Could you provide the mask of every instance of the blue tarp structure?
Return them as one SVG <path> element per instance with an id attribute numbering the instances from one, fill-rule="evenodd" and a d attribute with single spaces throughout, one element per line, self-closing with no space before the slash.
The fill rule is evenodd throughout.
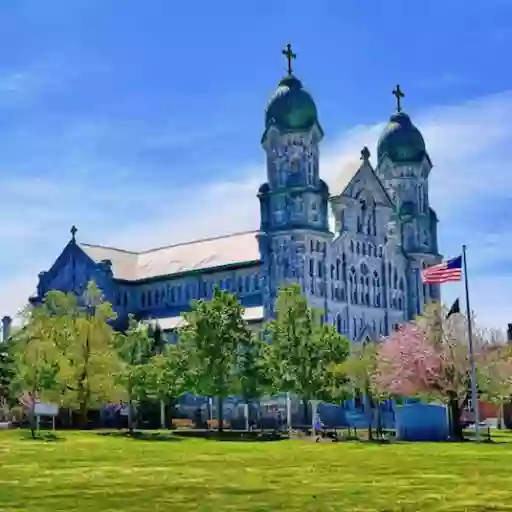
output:
<path id="1" fill-rule="evenodd" d="M 427 404 L 419 403 L 410 403 L 396 408 L 396 426 L 397 438 L 401 440 L 414 441 L 443 441 L 448 439 L 449 431 L 446 406 L 437 404 Z"/>

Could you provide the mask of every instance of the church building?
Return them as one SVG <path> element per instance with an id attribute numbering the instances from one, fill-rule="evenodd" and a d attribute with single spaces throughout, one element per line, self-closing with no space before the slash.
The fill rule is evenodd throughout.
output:
<path id="1" fill-rule="evenodd" d="M 321 179 L 319 152 L 324 134 L 315 102 L 292 71 L 291 62 L 295 57 L 289 45 L 283 52 L 288 60 L 288 73 L 279 83 L 266 108 L 261 142 L 266 162 L 266 180 L 254 193 L 260 205 L 260 221 L 253 231 L 186 242 L 139 252 L 79 242 L 73 226 L 71 239 L 49 270 L 40 273 L 36 295 L 29 300 L 36 305 L 50 289 L 82 293 L 89 280 L 94 280 L 112 304 L 118 316 L 116 327 L 123 328 L 130 312 L 140 319 L 155 322 L 170 335 L 182 322 L 181 313 L 188 310 L 193 299 L 210 298 L 216 286 L 236 294 L 245 308 L 246 319 L 256 327 L 273 315 L 276 296 L 283 283 L 298 282 L 311 305 L 322 310 L 327 320 L 352 341 L 375 339 L 388 334 L 396 325 L 421 313 L 425 303 L 440 299 L 438 286 L 422 284 L 421 269 L 441 261 L 437 241 L 437 217 L 429 202 L 428 180 L 432 165 L 422 135 L 401 107 L 402 92 L 398 85 L 395 90 L 396 107 L 378 141 L 376 168 L 371 167 L 369 148 L 362 148 L 359 166 L 342 171 L 340 192 L 332 195 L 326 182 Z"/>

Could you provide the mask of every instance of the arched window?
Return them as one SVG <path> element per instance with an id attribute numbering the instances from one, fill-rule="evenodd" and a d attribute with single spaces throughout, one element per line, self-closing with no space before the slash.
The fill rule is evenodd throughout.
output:
<path id="1" fill-rule="evenodd" d="M 310 277 L 314 277 L 314 261 L 311 257 L 309 260 L 309 273 Z"/>
<path id="2" fill-rule="evenodd" d="M 336 280 L 339 281 L 340 279 L 340 267 L 341 263 L 338 257 L 336 260 Z"/>
<path id="3" fill-rule="evenodd" d="M 395 267 L 393 274 L 393 285 L 394 289 L 398 289 L 398 276 L 396 268 Z"/>
<path id="4" fill-rule="evenodd" d="M 357 278 L 356 273 L 354 268 L 352 266 L 349 276 L 349 284 L 350 290 L 349 290 L 352 303 L 356 304 L 358 303 L 357 284 Z"/>
<path id="5" fill-rule="evenodd" d="M 365 303 L 366 305 L 370 305 L 370 291 L 369 278 L 368 275 L 365 279 Z"/>
<path id="6" fill-rule="evenodd" d="M 356 317 L 353 317 L 353 333 L 354 339 L 357 335 L 357 321 Z"/>
<path id="7" fill-rule="evenodd" d="M 403 309 L 403 300 L 401 296 L 398 299 L 398 309 L 401 310 Z"/>
<path id="8" fill-rule="evenodd" d="M 360 252 L 360 242 L 357 242 L 356 245 L 356 254 L 358 254 L 359 256 Z"/>
<path id="9" fill-rule="evenodd" d="M 251 278 L 248 274 L 245 278 L 245 291 L 248 292 L 252 291 L 251 288 Z"/>
<path id="10" fill-rule="evenodd" d="M 365 295 L 364 282 L 364 278 L 362 275 L 360 278 L 360 287 L 361 303 L 364 304 L 365 304 Z"/>
<path id="11" fill-rule="evenodd" d="M 147 293 L 147 306 L 150 307 L 152 306 L 152 293 L 150 289 Z"/>
<path id="12" fill-rule="evenodd" d="M 342 326 L 341 317 L 339 313 L 338 313 L 336 317 L 336 327 L 338 332 L 341 333 L 342 331 Z"/>
<path id="13" fill-rule="evenodd" d="M 353 252 L 354 252 L 354 243 L 352 239 L 350 242 L 350 251 Z"/>
<path id="14" fill-rule="evenodd" d="M 373 276 L 374 298 L 374 304 L 376 307 L 380 307 L 381 303 L 381 297 L 380 280 L 377 271 L 374 271 Z"/>
<path id="15" fill-rule="evenodd" d="M 237 288 L 239 293 L 242 293 L 244 290 L 244 282 L 243 277 L 239 276 L 237 282 Z"/>
<path id="16" fill-rule="evenodd" d="M 404 281 L 403 277 L 401 277 L 399 283 L 399 290 L 403 292 L 404 290 Z"/>
<path id="17" fill-rule="evenodd" d="M 141 307 L 144 308 L 146 307 L 146 296 L 144 292 L 141 295 Z"/>

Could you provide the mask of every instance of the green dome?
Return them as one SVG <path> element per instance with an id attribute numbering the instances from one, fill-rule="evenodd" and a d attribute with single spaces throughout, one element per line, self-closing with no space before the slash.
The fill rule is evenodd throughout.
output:
<path id="1" fill-rule="evenodd" d="M 408 115 L 402 112 L 397 112 L 392 115 L 378 141 L 377 152 L 379 161 L 386 154 L 393 162 L 398 162 L 417 161 L 422 159 L 426 151 L 424 139 L 419 130 L 412 123 Z"/>
<path id="2" fill-rule="evenodd" d="M 265 124 L 266 130 L 272 126 L 284 131 L 294 131 L 309 130 L 317 121 L 317 108 L 310 94 L 304 90 L 301 81 L 292 75 L 289 75 L 280 81 L 278 88 L 272 97 L 266 109 L 265 116 Z"/>

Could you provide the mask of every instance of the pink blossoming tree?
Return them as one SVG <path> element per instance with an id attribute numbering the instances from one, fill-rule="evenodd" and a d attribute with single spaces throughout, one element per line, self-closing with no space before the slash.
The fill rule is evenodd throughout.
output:
<path id="1" fill-rule="evenodd" d="M 445 320 L 446 312 L 436 304 L 426 308 L 425 314 L 414 321 L 403 325 L 382 342 L 379 348 L 373 384 L 381 393 L 386 392 L 391 396 L 410 397 L 421 397 L 440 400 L 448 406 L 451 420 L 451 433 L 453 438 L 462 439 L 462 431 L 461 414 L 470 397 L 470 380 L 471 372 L 465 319 L 463 315 L 456 314 Z M 482 360 L 482 349 L 484 342 L 477 333 L 475 340 L 476 356 L 478 360 Z"/>

